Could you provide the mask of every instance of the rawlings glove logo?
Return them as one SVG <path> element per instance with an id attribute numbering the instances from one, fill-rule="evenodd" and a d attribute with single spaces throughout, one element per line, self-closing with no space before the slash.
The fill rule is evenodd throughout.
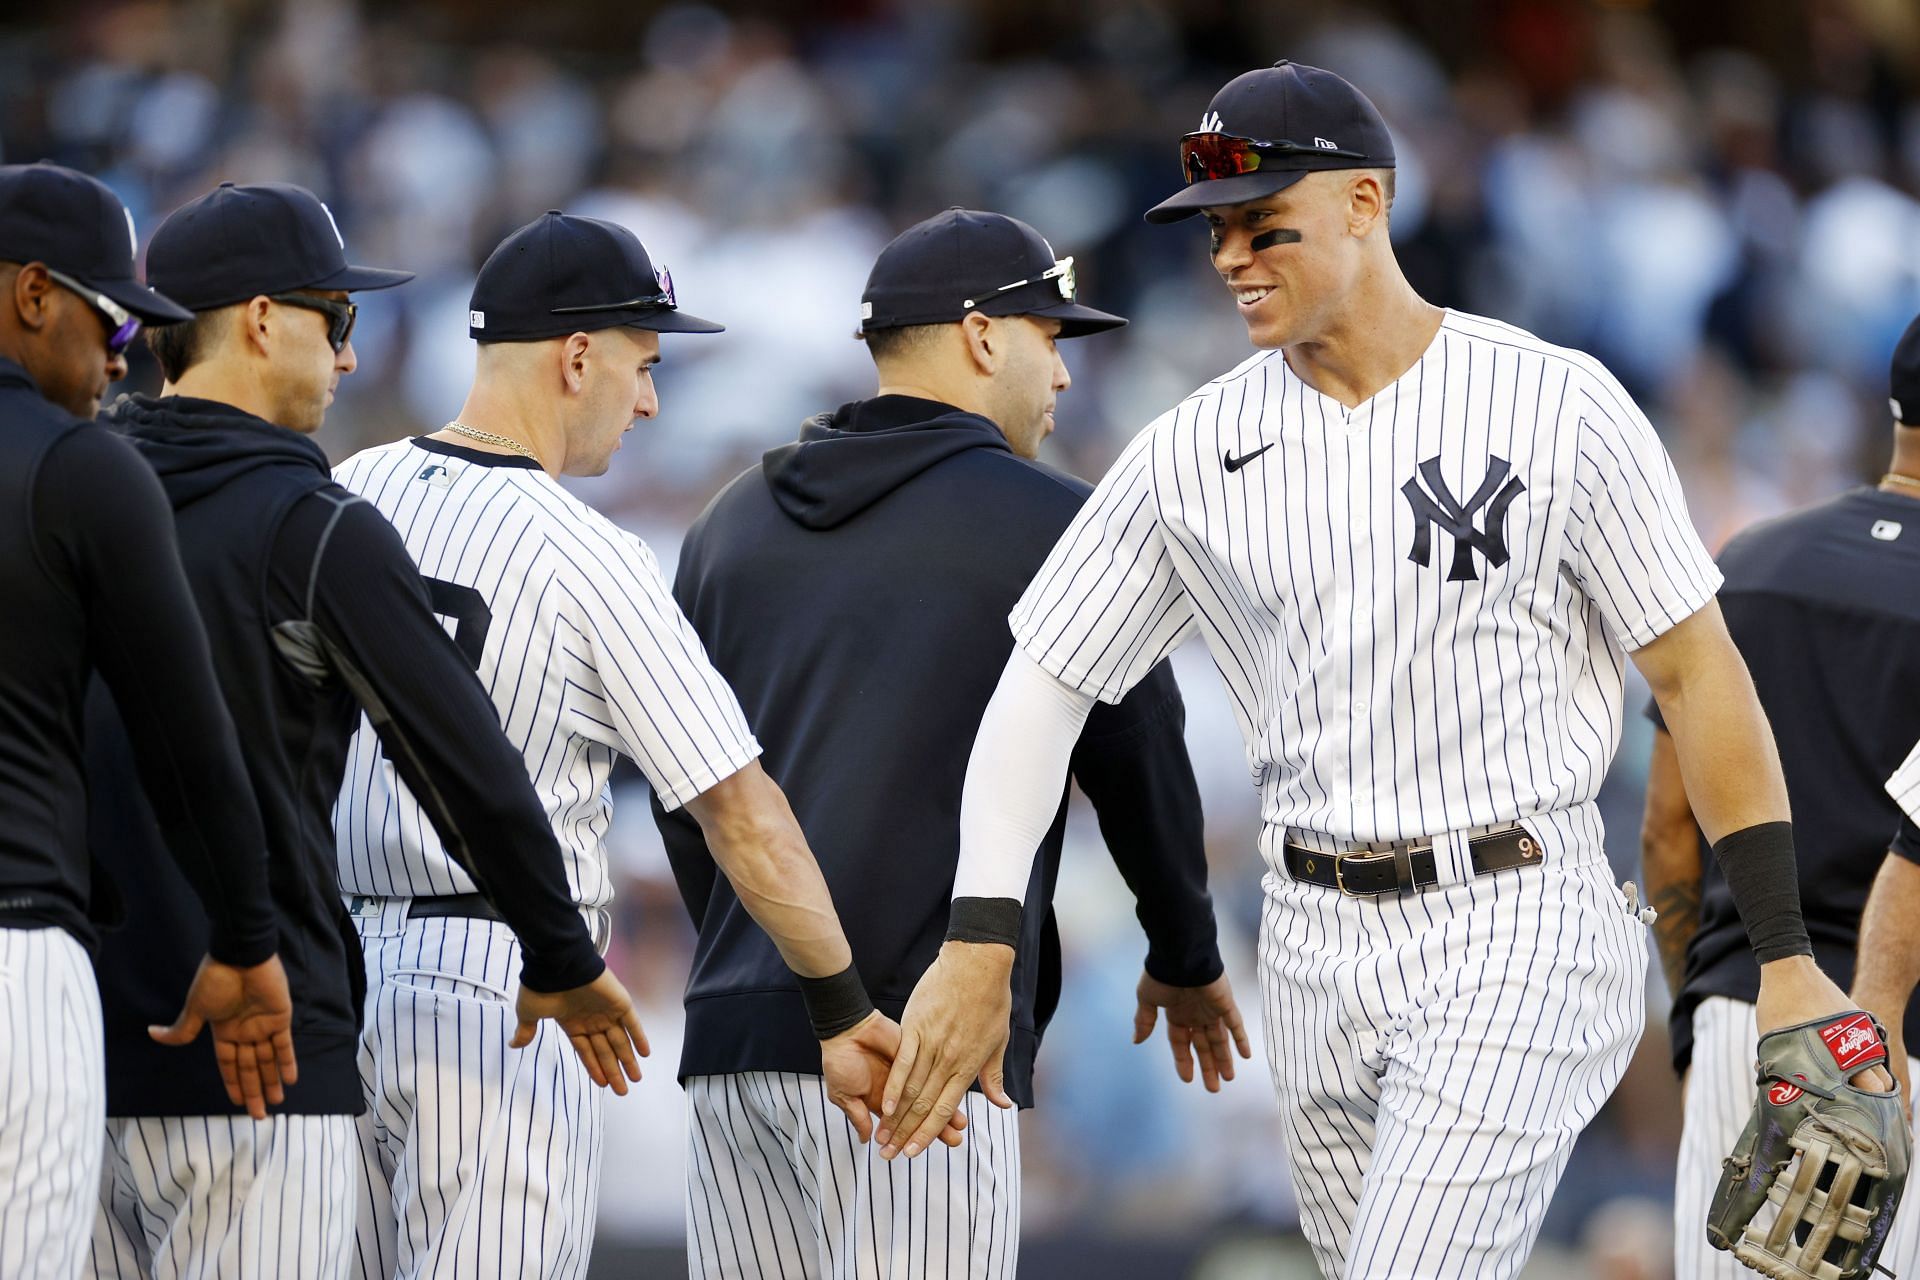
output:
<path id="1" fill-rule="evenodd" d="M 1832 1054 L 1838 1068 L 1844 1073 L 1850 1074 L 1859 1068 L 1884 1056 L 1881 1041 L 1870 1016 L 1861 1012 L 1821 1029 L 1820 1036 Z"/>

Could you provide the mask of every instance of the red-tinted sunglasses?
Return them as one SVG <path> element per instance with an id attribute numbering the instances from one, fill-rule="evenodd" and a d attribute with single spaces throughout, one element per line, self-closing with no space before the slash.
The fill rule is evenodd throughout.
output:
<path id="1" fill-rule="evenodd" d="M 1371 158 L 1362 153 L 1317 142 L 1311 145 L 1287 141 L 1263 141 L 1217 132 L 1194 132 L 1180 139 L 1181 168 L 1186 183 L 1235 177 L 1262 170 L 1264 160 L 1300 156 L 1364 162 Z M 1312 166 L 1294 165 L 1290 168 L 1304 168 Z"/>

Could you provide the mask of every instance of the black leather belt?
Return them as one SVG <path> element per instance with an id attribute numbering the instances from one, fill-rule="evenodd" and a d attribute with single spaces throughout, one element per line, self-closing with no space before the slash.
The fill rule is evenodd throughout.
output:
<path id="1" fill-rule="evenodd" d="M 408 915 L 409 919 L 458 917 L 479 919 L 504 923 L 505 919 L 484 895 L 477 893 L 419 897 L 409 899 Z"/>
<path id="2" fill-rule="evenodd" d="M 1313 850 L 1288 842 L 1284 847 L 1284 861 L 1289 873 L 1294 879 L 1336 889 L 1351 896 L 1374 896 L 1433 887 L 1439 881 L 1432 843 L 1412 843 L 1385 850 L 1335 854 Z M 1469 857 L 1476 875 L 1537 864 L 1543 852 L 1539 843 L 1524 827 L 1516 826 L 1468 839 Z"/>

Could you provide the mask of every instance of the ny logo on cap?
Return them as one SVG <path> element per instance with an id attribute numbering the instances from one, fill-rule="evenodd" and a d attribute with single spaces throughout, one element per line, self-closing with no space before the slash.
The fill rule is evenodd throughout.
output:
<path id="1" fill-rule="evenodd" d="M 1224 132 L 1224 124 L 1217 111 L 1209 111 L 1204 113 L 1198 131 L 1203 133 L 1212 132 Z"/>
<path id="2" fill-rule="evenodd" d="M 344 240 L 341 234 L 336 221 L 329 207 L 322 200 L 320 206 L 332 229 L 340 248 L 344 251 Z"/>

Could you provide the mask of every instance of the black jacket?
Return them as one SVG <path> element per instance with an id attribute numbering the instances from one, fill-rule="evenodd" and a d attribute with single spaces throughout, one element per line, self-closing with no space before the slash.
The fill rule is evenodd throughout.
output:
<path id="1" fill-rule="evenodd" d="M 73 418 L 46 400 L 22 366 L 0 359 L 0 626 L 0 927 L 58 927 L 91 944 L 90 908 L 112 913 L 111 901 L 95 902 L 87 846 L 82 750 L 83 699 L 93 670 L 124 699 L 141 775 L 167 825 L 168 842 L 149 856 L 174 855 L 210 906 L 214 927 L 181 880 L 201 924 L 198 945 L 230 964 L 259 964 L 275 949 L 261 821 L 245 782 L 231 721 L 218 695 L 207 646 L 177 555 L 164 496 L 136 455 L 108 432 Z M 170 1022 L 188 985 L 184 980 L 163 991 L 161 1023 Z"/>
<path id="2" fill-rule="evenodd" d="M 295 1001 L 294 1039 L 301 1071 L 282 1111 L 313 1114 L 359 1113 L 364 1107 L 355 1058 L 365 984 L 364 960 L 339 892 L 332 818 L 352 737 L 366 708 L 400 774 L 434 814 L 436 827 L 523 938 L 527 985 L 549 991 L 588 982 L 604 967 L 571 900 L 553 837 L 518 754 L 501 733 L 496 711 L 464 657 L 431 611 L 428 593 L 399 537 L 377 510 L 331 481 L 325 455 L 311 439 L 223 404 L 196 399 L 135 397 L 119 402 L 109 416 L 152 466 L 172 503 L 182 558 L 212 644 L 215 668 L 238 732 L 266 830 L 282 957 Z M 156 829 L 144 797 L 127 776 L 124 737 L 112 701 L 99 689 L 87 716 L 93 848 L 130 904 L 128 927 L 104 937 L 98 962 L 107 1032 L 109 1115 L 234 1114 L 223 1092 L 164 1064 L 144 1030 L 193 970 L 204 926 L 177 876 L 151 856 Z"/>
<path id="3" fill-rule="evenodd" d="M 799 442 L 774 450 L 720 493 L 688 533 L 674 593 L 738 696 L 824 872 L 861 975 L 880 1008 L 895 1018 L 942 942 L 958 853 L 958 816 L 965 769 L 979 723 L 1013 647 L 1007 614 L 1091 490 L 1086 484 L 1014 455 L 993 423 L 943 404 L 894 395 L 847 406 L 806 423 Z M 1149 941 L 1148 971 L 1178 986 L 1208 983 L 1222 972 L 1207 889 L 1199 795 L 1182 736 L 1185 711 L 1171 673 L 1162 663 L 1120 705 L 1095 708 L 1072 760 L 1072 775 L 1093 802 L 1112 855 L 1135 894 Z M 689 986 L 682 1076 L 760 1070 L 819 1071 L 818 1048 L 790 973 L 714 866 L 695 822 L 655 807 L 677 878 L 700 932 Z M 1060 994 L 1060 947 L 1050 906 L 1063 842 L 1065 793 L 1037 860 L 1012 981 L 1014 1004 L 1005 1086 L 1020 1105 L 1031 1105 L 1033 1056 Z"/>

